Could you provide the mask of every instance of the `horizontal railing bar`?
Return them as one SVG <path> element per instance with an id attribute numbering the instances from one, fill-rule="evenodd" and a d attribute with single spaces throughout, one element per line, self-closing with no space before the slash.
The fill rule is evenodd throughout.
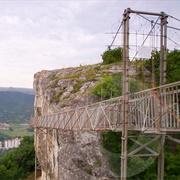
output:
<path id="1" fill-rule="evenodd" d="M 178 102 L 180 89 L 177 88 L 180 86 L 180 81 L 177 82 L 156 87 L 145 90 L 131 94 L 129 94 L 129 108 L 130 112 L 126 118 L 129 118 L 128 122 L 128 131 L 141 131 L 146 130 L 142 133 L 160 133 L 166 131 L 180 131 L 180 123 L 176 121 L 179 120 L 179 113 Z M 123 120 L 121 114 L 122 113 L 121 109 L 123 102 L 123 96 L 118 97 L 77 108 L 59 112 L 50 115 L 42 116 L 31 117 L 30 124 L 35 127 L 45 127 L 54 129 L 79 130 L 114 131 L 122 131 L 122 124 Z M 160 106 L 163 111 L 159 115 L 159 110 Z M 167 117 L 171 119 L 163 120 Z M 167 112 L 165 111 L 167 108 Z"/>
<path id="2" fill-rule="evenodd" d="M 99 106 L 101 104 L 105 103 L 122 99 L 123 101 L 123 96 L 118 96 L 120 97 L 113 98 L 99 102 L 91 104 L 92 105 L 88 105 L 81 107 L 77 107 L 77 108 L 64 111 L 58 113 L 54 113 L 50 115 L 46 115 L 48 116 L 51 116 L 57 114 L 66 113 L 77 110 L 86 108 L 91 107 L 98 105 Z M 159 89 L 163 88 L 167 88 L 172 87 L 178 85 L 180 85 L 180 81 L 179 81 L 177 82 L 176 82 L 160 86 L 152 88 L 137 92 L 130 94 L 128 95 L 130 96 L 139 95 L 141 94 L 150 92 L 150 91 Z"/>

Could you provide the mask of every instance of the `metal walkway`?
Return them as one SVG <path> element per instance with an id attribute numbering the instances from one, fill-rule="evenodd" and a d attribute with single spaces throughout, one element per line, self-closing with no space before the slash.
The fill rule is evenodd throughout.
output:
<path id="1" fill-rule="evenodd" d="M 47 116 L 32 117 L 30 122 L 31 126 L 39 128 L 47 128 L 69 130 L 88 130 L 103 131 L 107 130 L 114 131 L 122 131 L 122 123 L 126 120 L 128 123 L 128 130 L 132 131 L 136 131 L 144 133 L 176 132 L 180 132 L 180 114 L 179 110 L 180 106 L 180 81 L 174 83 L 161 86 L 155 88 L 149 89 L 129 95 L 128 108 L 128 116 L 122 119 L 123 96 L 96 103 L 91 105 L 82 107 L 59 113 Z"/>

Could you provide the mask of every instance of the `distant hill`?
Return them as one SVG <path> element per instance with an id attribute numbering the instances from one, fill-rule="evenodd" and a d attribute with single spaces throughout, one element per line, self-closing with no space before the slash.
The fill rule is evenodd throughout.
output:
<path id="1" fill-rule="evenodd" d="M 29 123 L 30 116 L 33 116 L 34 96 L 32 89 L 18 88 L 10 88 L 10 90 L 9 90 L 5 88 L 0 88 L 0 122 L 13 123 Z"/>
<path id="2" fill-rule="evenodd" d="M 34 93 L 33 89 L 29 88 L 25 88 L 11 87 L 0 87 L 0 92 L 5 91 L 18 92 L 27 93 L 25 94 L 30 94 L 34 95 Z"/>

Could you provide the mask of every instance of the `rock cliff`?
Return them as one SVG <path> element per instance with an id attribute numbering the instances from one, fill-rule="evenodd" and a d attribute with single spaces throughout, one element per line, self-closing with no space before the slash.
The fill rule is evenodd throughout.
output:
<path id="1" fill-rule="evenodd" d="M 35 146 L 36 154 L 42 169 L 42 180 L 46 179 L 59 180 L 86 180 L 84 179 L 93 180 L 117 179 L 111 171 L 101 145 L 101 136 L 99 132 L 91 131 L 74 131 L 55 129 L 47 129 L 39 128 L 35 130 Z M 34 82 L 35 102 L 34 107 L 35 116 L 42 116 L 49 115 L 70 109 L 96 102 L 98 99 L 88 90 L 105 75 L 123 71 L 120 66 L 102 66 L 96 63 L 96 65 L 48 71 L 44 70 L 34 75 Z M 136 70 L 131 67 L 131 75 L 136 74 Z"/>

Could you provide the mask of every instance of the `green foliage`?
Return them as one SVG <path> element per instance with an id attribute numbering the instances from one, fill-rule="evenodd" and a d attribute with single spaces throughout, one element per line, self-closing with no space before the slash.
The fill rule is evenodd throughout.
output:
<path id="1" fill-rule="evenodd" d="M 8 128 L 10 129 L 8 130 L 13 131 L 13 128 L 11 127 Z"/>
<path id="2" fill-rule="evenodd" d="M 34 170 L 34 162 L 35 158 L 34 145 L 34 141 L 33 137 L 25 136 L 22 141 L 19 147 L 13 151 L 10 152 L 5 156 L 1 158 L 0 159 L 0 174 L 1 180 L 16 180 L 25 179 L 29 172 L 33 172 Z"/>
<path id="3" fill-rule="evenodd" d="M 167 83 L 175 82 L 180 80 L 180 75 L 179 77 L 180 71 L 180 50 L 172 50 L 174 51 L 169 51 L 167 54 L 167 73 L 166 77 L 167 79 Z M 157 50 L 154 54 L 154 62 L 155 76 L 155 80 L 157 85 L 159 84 L 160 72 L 160 54 Z M 151 73 L 152 71 L 152 59 L 150 59 L 145 61 L 145 66 Z"/>
<path id="4" fill-rule="evenodd" d="M 141 179 L 146 180 L 152 180 L 157 179 L 157 164 L 158 158 L 156 157 L 129 157 L 127 163 L 127 167 L 128 165 L 127 172 L 128 180 L 137 180 Z M 121 133 L 119 132 L 102 132 L 101 135 L 102 138 L 103 154 L 107 155 L 108 162 L 110 163 L 111 169 L 115 174 L 120 177 L 121 161 Z M 171 140 L 166 140 L 165 149 L 165 169 L 164 174 L 165 180 L 171 180 L 169 179 L 175 180 L 180 179 L 180 168 L 179 164 L 180 160 L 180 146 L 175 143 L 173 144 Z M 135 145 L 133 141 L 128 141 L 128 150 L 131 149 L 131 151 L 138 147 Z M 142 143 L 146 143 L 148 140 L 148 138 L 144 138 L 144 136 L 140 137 L 138 135 L 138 141 Z M 150 147 L 157 152 L 157 148 L 158 148 L 157 142 L 153 142 Z M 143 153 L 141 154 L 148 153 L 144 150 L 140 152 Z M 179 138 L 180 136 L 176 137 Z"/>
<path id="5" fill-rule="evenodd" d="M 83 80 L 77 80 L 75 85 L 73 87 L 72 93 L 74 93 L 78 92 L 81 87 L 83 82 L 85 81 Z"/>
<path id="6" fill-rule="evenodd" d="M 10 152 L 14 150 L 15 149 L 9 149 L 7 150 L 0 150 L 0 158 L 6 155 Z"/>
<path id="7" fill-rule="evenodd" d="M 120 160 L 121 154 L 121 132 L 103 132 L 101 133 L 102 141 L 102 145 L 104 149 L 104 153 L 106 154 L 108 161 L 109 162 L 111 166 L 111 170 L 118 175 L 120 175 L 120 168 L 121 158 Z"/>
<path id="8" fill-rule="evenodd" d="M 25 121 L 29 122 L 29 117 L 33 115 L 34 95 L 31 95 L 19 92 L 4 91 L 0 92 L 0 114 L 0 122 L 13 123 L 24 123 Z"/>
<path id="9" fill-rule="evenodd" d="M 93 166 L 97 167 L 101 167 L 102 164 L 100 159 L 97 157 L 96 156 L 96 160 L 97 161 L 93 162 Z"/>
<path id="10" fill-rule="evenodd" d="M 95 85 L 93 89 L 93 93 L 98 96 L 106 99 L 116 97 L 122 93 L 121 88 L 121 83 L 118 83 L 118 76 L 106 76 L 106 77 L 102 79 L 99 83 Z M 121 82 L 121 75 L 119 78 L 119 82 Z"/>
<path id="11" fill-rule="evenodd" d="M 52 103 L 53 102 L 58 103 L 60 100 L 60 96 L 62 95 L 63 91 L 58 91 L 60 92 L 55 92 L 53 96 L 50 101 Z"/>
<path id="12" fill-rule="evenodd" d="M 165 152 L 165 180 L 170 180 L 168 179 L 175 180 L 180 179 L 180 168 L 179 164 L 180 160 L 180 145 L 177 145 L 175 148 L 175 149 L 177 152 L 178 153 L 173 153 L 169 151 L 169 150 Z"/>
<path id="13" fill-rule="evenodd" d="M 104 65 L 109 64 L 117 62 L 121 62 L 122 60 L 122 50 L 119 46 L 118 48 L 116 48 L 112 50 L 105 51 L 102 56 L 103 62 Z"/>
<path id="14" fill-rule="evenodd" d="M 26 129 L 28 130 L 26 131 L 30 132 L 34 132 L 34 128 L 30 127 Z"/>
<path id="15" fill-rule="evenodd" d="M 52 79 L 52 81 L 58 78 L 56 75 L 57 74 L 53 74 L 50 78 L 51 81 Z"/>
<path id="16" fill-rule="evenodd" d="M 180 50 L 176 50 L 169 52 L 167 56 L 167 83 L 176 82 L 176 81 L 180 81 Z"/>
<path id="17" fill-rule="evenodd" d="M 157 159 L 153 157 L 144 157 L 146 158 L 140 157 L 130 157 L 132 158 L 128 158 L 128 163 L 127 174 L 129 178 L 127 179 L 132 180 L 137 179 L 152 180 L 156 179 L 157 175 L 156 174 L 156 163 L 158 162 L 154 161 Z"/>
<path id="18" fill-rule="evenodd" d="M 2 141 L 6 140 L 11 139 L 11 137 L 2 133 L 1 131 L 0 133 L 0 141 Z"/>
<path id="19" fill-rule="evenodd" d="M 95 85 L 93 89 L 93 93 L 99 97 L 104 98 L 102 99 L 107 99 L 117 97 L 122 95 L 122 73 L 115 73 L 117 74 L 112 74 L 114 75 L 104 77 L 100 82 Z M 133 93 L 139 91 L 141 88 L 141 84 L 134 79 L 130 79 L 130 93 Z"/>
<path id="20" fill-rule="evenodd" d="M 7 139 L 11 139 L 15 138 L 19 136 L 21 137 L 26 136 L 31 136 L 33 135 L 33 131 L 30 130 L 30 132 L 28 126 L 14 123 L 9 125 L 11 126 L 10 127 L 14 128 L 13 129 L 13 131 L 12 131 L 5 129 L 0 129 L 0 139 L 3 138 L 2 142 L 4 139 L 4 138 Z"/>
<path id="21" fill-rule="evenodd" d="M 87 174 L 91 175 L 92 174 L 92 170 L 90 168 L 86 168 L 85 171 Z"/>

